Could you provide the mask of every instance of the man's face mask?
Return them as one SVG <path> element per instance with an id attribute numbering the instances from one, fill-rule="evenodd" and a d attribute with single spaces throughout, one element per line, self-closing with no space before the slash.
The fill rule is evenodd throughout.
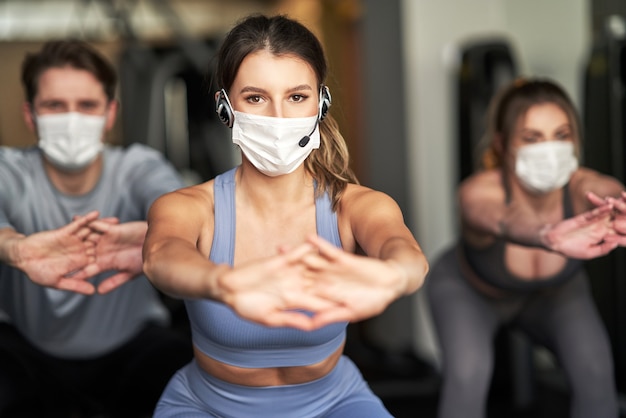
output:
<path id="1" fill-rule="evenodd" d="M 525 188 L 531 192 L 536 193 L 545 193 L 563 187 L 569 180 L 572 174 L 578 167 L 578 162 L 574 150 L 574 144 L 571 142 L 557 141 L 546 141 L 541 143 L 526 145 L 518 149 L 516 158 L 515 171 L 517 176 Z"/>
<path id="2" fill-rule="evenodd" d="M 47 159 L 57 168 L 68 171 L 76 171 L 84 168 L 94 161 L 103 148 L 102 138 L 107 117 L 87 115 L 75 112 L 58 114 L 38 115 L 35 118 L 39 140 L 38 145 Z"/>
<path id="3" fill-rule="evenodd" d="M 317 121 L 318 116 L 295 118 L 284 118 L 261 116 L 234 111 L 235 118 L 232 128 L 232 141 L 240 147 L 248 160 L 260 171 L 269 176 L 276 176 L 290 173 L 300 166 L 312 151 L 320 147 L 320 136 Z M 310 137 L 307 142 L 301 140 L 306 136 Z"/>

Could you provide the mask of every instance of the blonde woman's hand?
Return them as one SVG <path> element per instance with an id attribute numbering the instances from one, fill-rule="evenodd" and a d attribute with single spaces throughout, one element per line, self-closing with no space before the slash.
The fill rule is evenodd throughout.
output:
<path id="1" fill-rule="evenodd" d="M 360 321 L 382 313 L 388 306 L 402 294 L 403 287 L 397 285 L 405 282 L 404 273 L 394 262 L 348 253 L 317 236 L 312 236 L 308 241 L 316 247 L 317 252 L 309 254 L 303 259 L 307 267 L 307 275 L 311 279 L 313 287 L 312 291 L 315 295 L 335 304 L 323 310 L 318 310 L 313 318 L 316 326 L 323 326 L 333 322 L 344 321 Z"/>
<path id="2" fill-rule="evenodd" d="M 311 244 L 305 243 L 291 249 L 279 251 L 277 255 L 236 267 L 224 274 L 220 280 L 221 294 L 218 298 L 228 305 L 241 317 L 260 324 L 273 327 L 290 327 L 306 330 L 312 330 L 319 327 L 315 317 L 320 313 L 338 306 L 334 301 L 313 292 L 314 283 L 304 259 L 314 254 L 315 249 Z"/>

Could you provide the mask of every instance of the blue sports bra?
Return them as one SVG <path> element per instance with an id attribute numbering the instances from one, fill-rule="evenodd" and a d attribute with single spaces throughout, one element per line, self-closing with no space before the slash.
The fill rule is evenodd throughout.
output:
<path id="1" fill-rule="evenodd" d="M 462 249 L 467 262 L 478 276 L 487 283 L 499 289 L 511 291 L 532 291 L 560 284 L 572 278 L 583 266 L 583 261 L 575 259 L 568 259 L 563 269 L 554 275 L 540 280 L 523 280 L 510 273 L 505 263 L 505 247 L 507 243 L 505 239 L 496 239 L 489 247 L 479 249 L 472 247 L 462 239 Z M 573 216 L 573 210 L 568 185 L 563 188 L 563 218 L 566 219 Z"/>
<path id="2" fill-rule="evenodd" d="M 190 300 L 184 300 L 191 325 L 192 338 L 195 346 L 206 355 L 221 362 L 239 367 L 258 368 L 300 366 L 318 363 L 336 351 L 345 341 L 347 322 L 335 323 L 314 331 L 309 332 L 287 327 L 266 327 L 241 318 L 229 307 L 222 303 L 204 299 Z M 215 229 L 210 256 L 212 262 L 233 265 L 235 242 L 235 182 L 234 177 L 237 167 L 215 177 L 214 186 Z M 317 234 L 338 247 L 341 247 L 336 215 L 332 210 L 329 195 L 325 193 L 315 200 Z"/>

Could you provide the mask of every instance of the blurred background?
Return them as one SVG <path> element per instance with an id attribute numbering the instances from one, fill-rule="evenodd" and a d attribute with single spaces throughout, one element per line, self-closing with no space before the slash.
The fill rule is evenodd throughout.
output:
<path id="1" fill-rule="evenodd" d="M 455 187 L 474 167 L 474 150 L 483 131 L 483 118 L 488 101 L 498 87 L 518 76 L 542 76 L 554 79 L 566 88 L 581 112 L 585 136 L 583 163 L 625 181 L 626 85 L 626 0 L 109 0 L 0 0 L 0 146 L 29 146 L 35 141 L 22 122 L 21 107 L 24 98 L 18 74 L 25 53 L 37 50 L 46 40 L 72 37 L 90 41 L 116 64 L 119 72 L 120 116 L 110 141 L 121 144 L 143 142 L 163 152 L 191 184 L 208 179 L 238 163 L 238 152 L 232 147 L 229 130 L 220 124 L 214 113 L 213 94 L 217 89 L 210 77 L 214 56 L 222 36 L 237 20 L 253 12 L 284 13 L 301 21 L 317 34 L 325 46 L 331 70 L 328 82 L 333 96 L 332 113 L 339 122 L 350 149 L 354 167 L 362 183 L 387 192 L 400 203 L 408 223 L 430 260 L 457 238 Z M 423 292 L 396 302 L 380 317 L 351 326 L 347 350 L 396 416 L 433 416 L 438 390 L 439 353 Z M 567 416 L 567 391 L 555 360 L 521 336 L 505 330 L 500 338 L 490 409 L 493 416 Z M 618 387 L 626 395 L 626 257 L 621 249 L 606 257 L 589 263 L 594 294 L 613 343 Z"/>

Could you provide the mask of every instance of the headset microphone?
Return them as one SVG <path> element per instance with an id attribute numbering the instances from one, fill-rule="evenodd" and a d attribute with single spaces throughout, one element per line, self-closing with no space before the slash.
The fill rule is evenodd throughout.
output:
<path id="1" fill-rule="evenodd" d="M 319 102 L 318 116 L 315 125 L 310 133 L 302 138 L 298 143 L 299 147 L 304 147 L 308 144 L 310 140 L 310 136 L 314 133 L 318 126 L 320 121 L 321 121 L 325 118 L 330 107 L 332 103 L 332 99 L 328 87 L 324 85 L 320 85 Z"/>
<path id="2" fill-rule="evenodd" d="M 298 143 L 298 144 L 300 147 L 304 147 L 309 143 L 310 139 L 310 137 L 315 131 L 316 130 L 319 123 L 319 118 L 316 118 L 316 122 L 311 132 L 307 135 L 301 138 L 301 139 Z"/>

